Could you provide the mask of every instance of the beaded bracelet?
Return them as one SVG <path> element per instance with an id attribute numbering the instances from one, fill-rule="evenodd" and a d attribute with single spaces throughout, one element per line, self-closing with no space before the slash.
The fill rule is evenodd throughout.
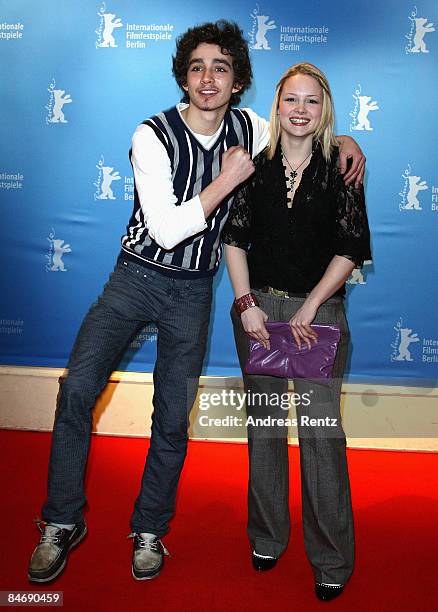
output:
<path id="1" fill-rule="evenodd" d="M 234 300 L 234 304 L 237 311 L 240 316 L 245 310 L 246 310 L 252 307 L 258 306 L 259 304 L 256 297 L 253 293 L 248 293 Z"/>

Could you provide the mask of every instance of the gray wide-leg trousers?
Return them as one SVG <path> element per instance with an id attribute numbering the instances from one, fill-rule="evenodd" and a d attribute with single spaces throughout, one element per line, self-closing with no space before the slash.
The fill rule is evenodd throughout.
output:
<path id="1" fill-rule="evenodd" d="M 315 580 L 319 582 L 345 584 L 352 572 L 354 561 L 354 531 L 346 453 L 346 442 L 340 416 L 340 399 L 342 380 L 348 354 L 349 332 L 342 297 L 332 297 L 319 308 L 314 323 L 340 325 L 341 335 L 332 378 L 329 385 L 302 379 L 294 379 L 294 392 L 304 399 L 301 405 L 296 405 L 298 433 L 299 438 L 302 492 L 302 515 L 306 552 L 313 569 Z M 288 543 L 290 524 L 288 501 L 288 464 L 287 427 L 257 426 L 248 424 L 249 465 L 250 469 L 248 499 L 248 534 L 253 550 L 262 555 L 278 557 L 283 553 Z M 247 397 L 258 398 L 257 393 L 265 394 L 259 402 L 247 406 L 247 416 L 285 419 L 288 415 L 280 403 L 271 400 L 276 395 L 286 398 L 289 380 L 275 377 L 243 375 Z M 268 315 L 270 321 L 288 321 L 304 302 L 304 298 L 282 298 L 254 290 L 261 307 Z M 249 354 L 249 336 L 245 333 L 239 316 L 233 308 L 231 313 L 237 350 L 242 371 Z M 312 426 L 310 419 L 324 419 L 326 426 Z"/>

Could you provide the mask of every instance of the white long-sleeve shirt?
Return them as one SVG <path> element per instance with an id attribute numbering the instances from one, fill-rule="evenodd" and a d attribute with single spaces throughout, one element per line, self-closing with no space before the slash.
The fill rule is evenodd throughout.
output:
<path id="1" fill-rule="evenodd" d="M 171 249 L 184 240 L 195 234 L 199 233 L 207 227 L 199 195 L 185 201 L 176 207 L 177 200 L 173 188 L 171 164 L 167 151 L 150 126 L 141 123 L 136 129 L 132 139 L 132 162 L 136 186 L 149 235 L 164 249 Z M 269 123 L 250 109 L 245 109 L 251 120 L 253 132 L 253 158 L 265 148 L 269 139 Z M 214 145 L 223 128 L 222 123 L 216 133 L 208 136 L 191 132 L 204 148 L 208 150 Z M 177 107 L 180 114 L 189 105 L 180 103 Z"/>

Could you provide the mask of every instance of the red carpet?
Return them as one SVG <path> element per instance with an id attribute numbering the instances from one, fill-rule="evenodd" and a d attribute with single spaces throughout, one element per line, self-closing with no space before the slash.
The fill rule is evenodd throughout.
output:
<path id="1" fill-rule="evenodd" d="M 332 603 L 320 603 L 314 598 L 311 572 L 304 552 L 300 518 L 298 450 L 291 448 L 291 500 L 292 534 L 288 549 L 273 572 L 262 574 L 255 573 L 250 564 L 250 552 L 245 533 L 247 464 L 245 445 L 227 443 L 191 442 L 178 496 L 177 514 L 165 543 L 171 554 L 161 575 L 153 581 L 135 582 L 130 573 L 131 541 L 127 539 L 131 509 L 141 476 L 148 440 L 94 436 L 92 445 L 87 484 L 89 507 L 86 517 L 89 528 L 87 539 L 70 555 L 67 571 L 52 586 L 29 586 L 26 576 L 28 558 L 38 538 L 31 518 L 38 513 L 44 497 L 50 434 L 0 431 L 3 465 L 1 481 L 3 519 L 0 590 L 60 590 L 64 592 L 64 609 L 73 611 L 90 610 L 118 611 L 140 609 L 161 611 L 284 610 L 319 610 L 329 605 L 332 610 L 427 611 L 438 610 L 438 454 L 350 450 L 349 461 L 355 517 L 357 548 L 356 570 L 342 596 Z"/>

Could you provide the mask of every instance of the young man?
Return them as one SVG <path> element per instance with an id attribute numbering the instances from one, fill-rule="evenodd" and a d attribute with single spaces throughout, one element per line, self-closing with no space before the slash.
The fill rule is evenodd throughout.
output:
<path id="1" fill-rule="evenodd" d="M 133 545 L 132 572 L 135 579 L 144 580 L 157 576 L 163 565 L 166 552 L 160 538 L 166 534 L 173 513 L 177 486 L 187 449 L 188 415 L 195 398 L 205 351 L 211 303 L 212 280 L 221 259 L 220 235 L 231 205 L 233 190 L 253 173 L 253 159 L 268 143 L 268 123 L 251 111 L 231 108 L 250 85 L 252 74 L 247 45 L 238 26 L 227 21 L 192 28 L 178 39 L 173 71 L 187 101 L 146 121 L 138 127 L 133 137 L 132 160 L 136 186 L 134 208 L 115 269 L 98 300 L 91 308 L 83 322 L 70 357 L 68 376 L 62 386 L 53 433 L 48 485 L 48 497 L 43 509 L 42 537 L 34 551 L 29 565 L 29 580 L 37 582 L 47 582 L 57 577 L 64 568 L 70 549 L 81 541 L 87 532 L 82 512 L 85 503 L 84 478 L 92 426 L 91 410 L 131 340 L 150 321 L 158 326 L 157 360 L 155 365 L 152 434 L 140 490 L 131 520 Z M 353 151 L 344 152 L 344 165 L 348 156 L 355 158 L 347 179 L 361 180 L 364 158 L 353 142 Z"/>

